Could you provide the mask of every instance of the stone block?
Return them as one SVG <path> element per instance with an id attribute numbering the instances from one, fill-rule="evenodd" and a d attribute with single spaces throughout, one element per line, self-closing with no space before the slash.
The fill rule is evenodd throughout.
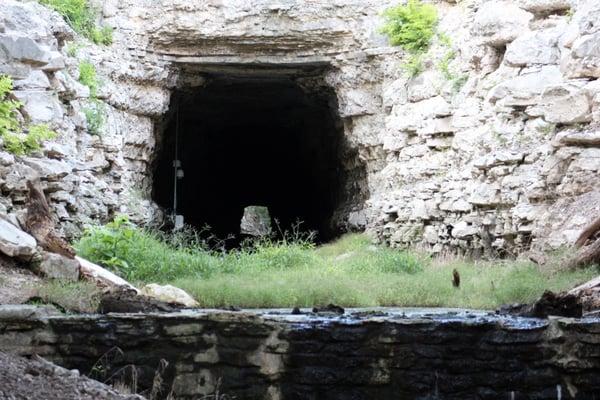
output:
<path id="1" fill-rule="evenodd" d="M 4 217 L 0 217 L 0 251 L 10 257 L 14 257 L 22 259 L 31 259 L 36 253 L 36 247 L 37 243 L 35 239 L 30 235 L 9 222 Z"/>
<path id="2" fill-rule="evenodd" d="M 48 278 L 69 281 L 77 281 L 79 278 L 79 263 L 77 260 L 68 258 L 56 253 L 44 252 L 42 255 L 42 261 L 35 267 L 37 272 Z"/>
<path id="3" fill-rule="evenodd" d="M 11 59 L 35 65 L 45 65 L 49 63 L 52 57 L 49 51 L 39 46 L 34 40 L 29 37 L 12 34 L 0 34 L 0 52 L 2 52 Z"/>

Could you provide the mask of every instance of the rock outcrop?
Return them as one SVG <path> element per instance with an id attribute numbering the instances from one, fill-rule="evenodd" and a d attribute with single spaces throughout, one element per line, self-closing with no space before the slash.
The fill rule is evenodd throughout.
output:
<path id="1" fill-rule="evenodd" d="M 32 121 L 49 122 L 60 134 L 59 139 L 45 147 L 43 154 L 20 158 L 0 151 L 0 210 L 20 218 L 28 179 L 38 174 L 52 209 L 67 236 L 77 235 L 85 224 L 106 220 L 118 212 L 128 213 L 137 222 L 160 221 L 162 212 L 151 200 L 152 164 L 161 140 L 161 120 L 169 109 L 171 92 L 176 88 L 203 88 L 215 68 L 298 68 L 317 65 L 325 69 L 321 80 L 335 91 L 346 144 L 341 156 L 343 172 L 348 179 L 345 195 L 331 222 L 340 227 L 368 230 L 384 242 L 394 246 L 422 245 L 434 252 L 449 250 L 474 254 L 514 254 L 533 247 L 553 248 L 572 243 L 591 217 L 600 213 L 598 182 L 600 151 L 597 131 L 600 124 L 600 54 L 599 45 L 600 7 L 595 0 L 524 0 L 435 2 L 440 18 L 438 30 L 450 38 L 450 44 L 436 39 L 425 57 L 425 71 L 409 78 L 400 66 L 407 55 L 399 48 L 390 47 L 379 31 L 381 11 L 396 1 L 339 0 L 327 2 L 292 1 L 273 3 L 268 1 L 232 2 L 180 1 L 156 3 L 151 8 L 142 0 L 102 1 L 102 22 L 115 28 L 115 43 L 107 48 L 86 44 L 73 55 L 66 44 L 76 36 L 58 15 L 33 2 L 4 1 L 0 17 L 0 71 L 15 80 L 15 96 L 24 103 L 22 113 Z M 78 82 L 78 64 L 83 59 L 94 64 L 102 81 L 97 98 L 104 103 L 105 121 L 99 136 L 89 135 L 83 112 L 89 102 L 90 91 Z M 452 50 L 445 69 L 439 62 Z"/>

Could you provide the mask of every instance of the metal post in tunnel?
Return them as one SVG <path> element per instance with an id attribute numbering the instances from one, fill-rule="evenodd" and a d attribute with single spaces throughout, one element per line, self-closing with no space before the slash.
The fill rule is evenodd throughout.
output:
<path id="1" fill-rule="evenodd" d="M 173 163 L 174 173 L 173 203 L 174 231 L 178 230 L 184 227 L 184 219 L 183 215 L 178 215 L 177 212 L 178 192 L 177 194 L 178 186 L 178 180 L 184 178 L 184 172 L 182 168 L 181 162 L 178 157 L 179 133 L 179 106 L 177 106 L 176 117 L 175 142 L 175 151 Z"/>

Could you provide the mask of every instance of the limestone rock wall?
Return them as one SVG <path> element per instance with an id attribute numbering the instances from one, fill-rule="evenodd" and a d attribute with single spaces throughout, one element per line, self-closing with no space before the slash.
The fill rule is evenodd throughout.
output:
<path id="1" fill-rule="evenodd" d="M 425 310 L 376 316 L 320 317 L 201 311 L 166 314 L 112 314 L 104 316 L 49 316 L 22 306 L 0 308 L 0 345 L 4 350 L 23 355 L 38 354 L 66 368 L 75 368 L 102 381 L 122 381 L 128 384 L 135 375 L 139 391 L 150 387 L 158 369 L 164 382 L 159 398 L 166 398 L 170 392 L 176 399 L 221 398 L 287 400 L 296 399 L 460 399 L 592 399 L 600 393 L 600 382 L 597 378 L 600 346 L 600 326 L 597 319 L 581 320 L 564 319 L 546 320 L 506 318 L 481 314 L 450 313 L 430 314 Z"/>
<path id="2" fill-rule="evenodd" d="M 323 2 L 288 1 L 186 1 L 112 0 L 101 2 L 103 23 L 115 27 L 115 43 L 107 48 L 87 44 L 72 57 L 65 43 L 75 36 L 58 16 L 33 2 L 6 0 L 0 13 L 0 72 L 14 77 L 18 96 L 25 104 L 23 114 L 35 121 L 51 122 L 62 135 L 56 142 L 47 145 L 43 155 L 16 159 L 8 153 L 0 153 L 1 205 L 17 221 L 24 196 L 23 177 L 40 173 L 57 216 L 68 235 L 75 235 L 88 223 L 105 220 L 118 212 L 130 213 L 139 222 L 159 221 L 161 213 L 150 199 L 152 168 L 164 114 L 169 111 L 170 93 L 175 87 L 201 87 L 206 80 L 196 67 L 219 68 L 226 65 L 271 66 L 330 65 L 322 79 L 335 90 L 346 139 L 343 167 L 350 178 L 347 198 L 334 217 L 338 225 L 371 231 L 378 239 L 394 246 L 422 245 L 437 253 L 448 250 L 472 253 L 516 253 L 532 246 L 556 247 L 573 242 L 580 228 L 600 210 L 600 194 L 597 189 L 600 151 L 600 87 L 595 80 L 600 76 L 599 40 L 600 6 L 595 0 L 467 0 L 458 2 L 434 1 L 440 16 L 439 29 L 451 42 L 436 39 L 424 60 L 424 71 L 409 78 L 401 66 L 407 57 L 401 49 L 388 46 L 378 31 L 381 11 L 396 1 L 339 0 Z M 106 123 L 99 137 L 89 135 L 81 112 L 90 93 L 77 82 L 79 60 L 89 60 L 96 65 L 102 82 L 98 97 L 106 104 Z M 444 69 L 440 64 L 450 50 L 455 52 Z M 28 45 L 9 45 L 17 40 Z"/>

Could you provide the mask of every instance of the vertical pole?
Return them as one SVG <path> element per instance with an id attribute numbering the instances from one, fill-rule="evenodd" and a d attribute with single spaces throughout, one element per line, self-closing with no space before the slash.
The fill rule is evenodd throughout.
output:
<path id="1" fill-rule="evenodd" d="M 177 194 L 178 172 L 180 167 L 180 163 L 178 157 L 178 147 L 179 125 L 179 105 L 177 105 L 176 114 L 176 120 L 175 143 L 175 151 L 173 164 L 174 170 L 174 181 L 173 204 L 173 213 L 175 219 L 177 215 Z"/>

